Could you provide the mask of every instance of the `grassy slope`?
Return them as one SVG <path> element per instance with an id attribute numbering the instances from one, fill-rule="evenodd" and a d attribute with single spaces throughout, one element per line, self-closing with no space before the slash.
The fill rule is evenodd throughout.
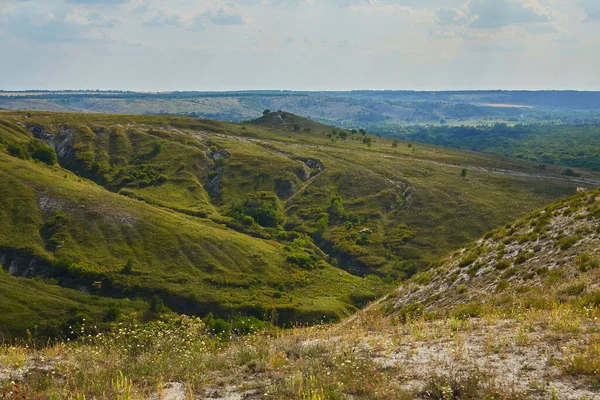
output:
<path id="1" fill-rule="evenodd" d="M 317 217 L 328 210 L 333 196 L 341 195 L 347 212 L 356 223 L 347 230 L 343 218 L 330 217 L 330 227 L 324 232 L 321 247 L 336 257 L 342 266 L 358 274 L 376 273 L 398 277 L 475 238 L 487 231 L 561 196 L 573 193 L 576 187 L 586 184 L 561 175 L 562 169 L 552 167 L 542 171 L 529 163 L 422 145 L 409 147 L 403 142 L 395 149 L 388 140 L 380 139 L 369 147 L 363 144 L 361 134 L 349 134 L 347 139 L 329 138 L 333 128 L 284 113 L 275 113 L 252 124 L 232 124 L 198 119 L 138 116 L 55 114 L 39 113 L 23 122 L 31 128 L 40 125 L 53 136 L 66 129 L 74 137 L 75 161 L 62 160 L 60 164 L 94 179 L 110 189 L 179 211 L 208 217 L 221 221 L 232 203 L 243 201 L 249 193 L 264 191 L 274 192 L 278 181 L 289 184 L 291 197 L 281 195 L 281 207 L 286 209 L 286 228 L 314 234 Z M 122 183 L 122 178 L 145 164 L 169 178 L 165 184 L 142 186 Z M 307 183 L 309 170 L 298 158 L 320 160 L 326 169 Z M 231 155 L 222 166 L 217 166 L 211 149 L 213 145 Z M 219 193 L 207 194 L 207 183 L 213 179 L 211 173 L 219 176 Z M 355 244 L 365 226 L 374 232 L 360 245 Z M 152 145 L 159 142 L 163 150 L 152 156 Z M 466 178 L 459 176 L 463 166 L 469 170 Z M 596 174 L 583 174 L 589 178 L 600 180 Z M 510 170 L 506 174 L 493 169 Z M 401 229 L 401 225 L 408 225 L 408 231 Z"/>
<path id="2" fill-rule="evenodd" d="M 86 294 L 79 291 L 65 288 L 39 280 L 10 276 L 5 270 L 0 270 L 0 340 L 16 337 L 25 337 L 27 329 L 33 333 L 50 334 L 50 332 L 43 331 L 44 327 L 49 329 L 55 327 L 59 323 L 67 322 L 78 315 L 87 318 L 89 322 L 95 321 L 96 324 L 101 325 L 106 322 L 106 315 L 111 304 L 115 303 L 123 313 L 142 315 L 147 309 L 147 304 L 139 301 L 113 300 L 98 296 Z"/>
<path id="3" fill-rule="evenodd" d="M 49 261 L 64 256 L 76 263 L 69 271 L 63 283 L 76 287 L 84 286 L 90 291 L 92 281 L 102 280 L 104 284 L 99 294 L 111 296 L 140 296 L 148 298 L 156 292 L 176 311 L 201 314 L 211 310 L 225 314 L 237 311 L 260 313 L 255 304 L 262 303 L 267 309 L 279 307 L 282 320 L 335 318 L 351 310 L 350 293 L 361 287 L 367 289 L 374 284 L 342 272 L 322 262 L 322 268 L 312 271 L 302 270 L 285 262 L 285 255 L 280 244 L 253 238 L 225 228 L 212 222 L 157 208 L 138 201 L 114 194 L 63 170 L 16 159 L 0 152 L 0 184 L 3 194 L 0 218 L 3 228 L 0 238 L 0 247 L 7 253 L 18 251 Z M 60 232 L 60 248 L 56 248 L 41 232 L 45 223 L 58 212 L 70 221 Z M 129 259 L 133 260 L 133 273 L 124 275 L 121 271 Z M 286 287 L 284 295 L 277 298 L 275 289 L 280 283 Z"/>
<path id="4" fill-rule="evenodd" d="M 385 308 L 391 313 L 404 312 L 415 309 L 415 304 L 429 312 L 448 313 L 454 308 L 456 313 L 465 312 L 480 313 L 483 305 L 501 306 L 507 309 L 517 306 L 524 307 L 546 307 L 555 302 L 600 305 L 599 289 L 600 283 L 600 190 L 579 193 L 575 196 L 547 206 L 503 227 L 488 233 L 481 239 L 441 260 L 426 271 L 416 275 L 386 299 Z"/>
<path id="5" fill-rule="evenodd" d="M 210 309 L 262 313 L 256 303 L 278 308 L 284 320 L 294 319 L 297 312 L 307 319 L 339 316 L 354 308 L 349 296 L 357 305 L 390 285 L 356 278 L 330 267 L 322 251 L 306 244 L 307 251 L 316 254 L 323 269 L 308 271 L 292 267 L 286 262 L 288 241 L 275 242 L 281 229 L 309 234 L 340 266 L 360 275 L 373 272 L 399 278 L 487 231 L 590 182 L 562 176 L 559 168 L 538 169 L 530 163 L 423 145 L 408 146 L 404 141 L 395 149 L 387 139 L 377 139 L 367 148 L 360 134 L 349 134 L 348 139 L 329 138 L 332 128 L 287 114 L 285 124 L 233 124 L 197 119 L 166 117 L 35 113 L 3 113 L 1 140 L 26 145 L 34 133 L 57 146 L 60 165 L 103 184 L 103 188 L 58 167 L 52 168 L 19 160 L 2 154 L 3 190 L 12 195 L 3 197 L 4 219 L 14 232 L 6 231 L 2 245 L 10 249 L 22 248 L 49 261 L 65 254 L 77 264 L 63 284 L 72 286 L 102 278 L 104 295 L 132 294 L 147 298 L 157 291 L 175 311 L 204 312 Z M 280 228 L 264 229 L 256 225 L 246 227 L 226 216 L 232 203 L 260 191 L 274 192 L 278 181 L 288 181 L 292 191 L 280 196 L 279 207 L 285 215 Z M 68 228 L 59 235 L 61 249 L 40 235 L 40 229 L 57 211 L 68 215 Z M 346 214 L 339 218 L 331 214 L 328 228 L 316 235 L 316 217 L 330 210 L 330 199 L 341 194 Z M 144 166 L 166 176 L 166 182 L 141 185 L 123 179 Z M 310 169 L 303 161 L 309 159 L 321 161 L 325 169 L 309 180 Z M 219 179 L 219 193 L 210 193 L 207 183 L 216 175 Z M 129 258 L 134 261 L 134 275 L 119 273 Z M 111 194 L 106 189 L 145 201 L 141 202 Z M 214 159 L 220 154 L 228 154 L 222 165 Z M 467 178 L 460 177 L 462 167 L 468 168 Z M 587 173 L 581 178 L 598 179 L 595 174 Z M 222 227 L 223 222 L 241 233 Z M 243 232 L 268 240 L 253 239 Z M 276 289 L 283 282 L 283 292 Z"/>
<path id="6" fill-rule="evenodd" d="M 28 398 L 44 393 L 60 397 L 66 394 L 107 399 L 125 393 L 131 399 L 196 396 L 208 398 L 241 397 L 251 399 L 438 399 L 597 399 L 600 380 L 600 351 L 598 340 L 600 309 L 600 189 L 559 201 L 488 234 L 470 246 L 452 254 L 429 271 L 422 273 L 391 295 L 340 324 L 281 331 L 268 331 L 223 342 L 210 336 L 202 322 L 188 319 L 125 329 L 97 338 L 83 338 L 76 342 L 33 350 L 22 347 L 0 347 L 0 384 L 8 391 L 17 389 Z M 131 350 L 134 343 L 142 343 L 141 348 Z M 506 265 L 500 269 L 496 266 L 504 261 Z M 533 252 L 529 258 L 519 256 Z"/>

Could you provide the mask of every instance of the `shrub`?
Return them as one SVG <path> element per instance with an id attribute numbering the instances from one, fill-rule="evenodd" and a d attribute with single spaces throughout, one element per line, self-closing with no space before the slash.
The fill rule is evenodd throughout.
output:
<path id="1" fill-rule="evenodd" d="M 49 165 L 53 165 L 57 163 L 57 157 L 56 153 L 53 148 L 47 145 L 40 141 L 35 141 L 34 148 L 32 152 L 32 158 L 36 159 Z"/>
<path id="2" fill-rule="evenodd" d="M 458 306 L 451 312 L 452 316 L 458 319 L 466 319 L 470 318 L 479 317 L 483 314 L 484 310 L 482 304 L 475 302 L 470 303 Z"/>
<path id="3" fill-rule="evenodd" d="M 126 274 L 131 274 L 133 270 L 133 262 L 130 258 L 122 269 L 121 272 L 121 273 Z"/>
<path id="4" fill-rule="evenodd" d="M 321 213 L 317 219 L 316 228 L 318 232 L 323 232 L 328 228 L 329 224 L 329 214 L 327 213 Z"/>
<path id="5" fill-rule="evenodd" d="M 573 169 L 569 168 L 568 168 L 563 171 L 563 175 L 574 177 L 577 177 L 581 176 L 580 174 L 576 173 Z"/>
<path id="6" fill-rule="evenodd" d="M 265 322 L 260 320 L 254 316 L 248 317 L 240 317 L 234 320 L 231 325 L 231 330 L 239 335 L 245 335 L 253 333 L 264 329 L 268 327 L 268 324 Z"/>
<path id="7" fill-rule="evenodd" d="M 461 268 L 463 268 L 472 264 L 478 259 L 478 255 L 474 253 L 470 253 L 458 263 L 458 267 Z"/>
<path id="8" fill-rule="evenodd" d="M 151 157 L 153 157 L 157 155 L 161 152 L 162 148 L 162 144 L 160 142 L 156 141 L 152 143 L 152 149 L 149 155 Z"/>
<path id="9" fill-rule="evenodd" d="M 467 175 L 467 170 L 468 169 L 464 168 L 461 171 L 461 175 L 462 177 L 466 177 Z"/>
<path id="10" fill-rule="evenodd" d="M 116 301 L 111 301 L 108 305 L 107 309 L 105 310 L 104 317 L 104 321 L 110 322 L 115 321 L 118 319 L 121 314 L 121 309 L 119 305 Z"/>
<path id="11" fill-rule="evenodd" d="M 562 250 L 566 250 L 570 248 L 577 242 L 582 238 L 578 235 L 575 235 L 567 237 L 557 240 L 554 245 Z"/>
<path id="12" fill-rule="evenodd" d="M 159 314 L 164 312 L 165 308 L 163 300 L 157 295 L 153 295 L 150 301 L 150 310 L 152 313 Z"/>
<path id="13" fill-rule="evenodd" d="M 510 285 L 508 284 L 510 283 L 504 280 L 502 280 L 498 282 L 496 286 L 496 292 L 502 292 L 508 289 Z"/>
<path id="14" fill-rule="evenodd" d="M 414 282 L 420 285 L 427 285 L 431 282 L 431 278 L 430 274 L 425 272 L 420 274 L 414 278 Z"/>
<path id="15" fill-rule="evenodd" d="M 7 147 L 8 152 L 12 155 L 21 159 L 25 159 L 27 158 L 27 154 L 23 148 L 19 145 L 14 143 L 9 143 Z"/>
<path id="16" fill-rule="evenodd" d="M 231 325 L 223 319 L 219 318 L 214 318 L 211 312 L 204 320 L 205 323 L 208 330 L 216 336 L 223 340 L 228 340 L 231 336 Z"/>
<path id="17" fill-rule="evenodd" d="M 528 252 L 526 253 L 521 253 L 516 257 L 514 262 L 515 262 L 516 265 L 521 264 L 528 260 L 532 258 L 535 254 L 534 252 Z"/>
<path id="18" fill-rule="evenodd" d="M 408 321 L 422 317 L 424 314 L 425 309 L 422 303 L 415 303 L 401 309 L 397 312 L 396 317 L 400 323 L 404 323 L 408 322 Z"/>
<path id="19" fill-rule="evenodd" d="M 559 293 L 571 296 L 578 296 L 584 292 L 586 288 L 586 284 L 581 283 L 579 284 L 572 285 L 560 291 Z"/>
<path id="20" fill-rule="evenodd" d="M 251 216 L 259 225 L 266 227 L 277 227 L 282 216 L 278 208 L 278 200 L 275 196 L 262 192 L 247 198 L 246 202 L 232 204 L 230 211 L 230 216 L 243 222 L 245 216 Z"/>
<path id="21" fill-rule="evenodd" d="M 483 264 L 478 262 L 470 266 L 468 270 L 467 269 L 467 274 L 472 277 L 474 277 L 479 270 L 483 265 Z"/>
<path id="22" fill-rule="evenodd" d="M 311 270 L 317 268 L 318 265 L 316 257 L 308 255 L 307 253 L 298 251 L 294 251 L 289 254 L 285 259 L 290 263 L 296 265 L 302 269 Z"/>
<path id="23" fill-rule="evenodd" d="M 330 201 L 330 209 L 329 207 L 330 214 L 337 218 L 343 219 L 345 215 L 345 212 L 341 196 L 337 195 L 339 196 L 334 196 Z"/>
<path id="24" fill-rule="evenodd" d="M 510 267 L 511 266 L 511 262 L 508 260 L 501 260 L 495 264 L 495 268 L 498 270 L 504 270 Z"/>

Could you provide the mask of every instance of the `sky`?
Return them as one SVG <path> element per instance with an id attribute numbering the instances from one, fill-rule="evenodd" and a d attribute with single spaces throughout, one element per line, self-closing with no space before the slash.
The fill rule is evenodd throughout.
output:
<path id="1" fill-rule="evenodd" d="M 398 90 L 555 89 L 600 90 L 600 0 L 205 0 L 0 0 L 0 90 L 52 89 L 109 89 L 147 91 L 193 90 L 209 91 L 266 89 L 315 90 L 391 89 Z"/>

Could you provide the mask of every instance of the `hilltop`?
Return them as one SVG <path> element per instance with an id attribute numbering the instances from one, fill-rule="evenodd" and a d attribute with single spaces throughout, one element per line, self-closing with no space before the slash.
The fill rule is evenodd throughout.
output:
<path id="1" fill-rule="evenodd" d="M 576 192 L 576 188 L 600 185 L 600 174 L 578 170 L 578 176 L 565 176 L 561 167 L 540 168 L 534 163 L 375 137 L 364 131 L 340 129 L 281 112 L 273 112 L 254 122 L 238 124 L 185 117 L 63 114 L 40 112 L 1 113 L 0 118 L 0 185 L 3 191 L 0 242 L 3 269 L 26 279 L 37 279 L 38 292 L 20 303 L 31 311 L 26 319 L 4 318 L 3 334 L 12 336 L 41 323 L 49 333 L 64 329 L 66 314 L 47 311 L 62 296 L 76 299 L 75 309 L 100 323 L 133 315 L 141 321 L 172 312 L 206 316 L 210 312 L 231 322 L 246 314 L 281 325 L 341 319 L 423 269 L 444 254 L 470 242 L 486 232 L 551 201 Z M 5 275 L 6 282 L 18 282 L 28 294 L 32 285 Z M 110 308 L 122 310 L 117 316 Z M 41 302 L 48 308 L 35 308 Z"/>
<path id="2" fill-rule="evenodd" d="M 547 206 L 487 234 L 414 277 L 394 293 L 339 324 L 287 330 L 268 330 L 241 337 L 215 336 L 202 321 L 186 318 L 156 322 L 141 327 L 119 328 L 111 334 L 80 338 L 75 342 L 35 350 L 19 347 L 0 347 L 0 365 L 5 368 L 0 377 L 5 389 L 30 397 L 43 393 L 59 396 L 179 399 L 189 398 L 360 399 L 461 399 L 465 398 L 514 399 L 592 399 L 598 396 L 600 353 L 598 349 L 598 324 L 600 301 L 600 191 L 594 189 Z"/>

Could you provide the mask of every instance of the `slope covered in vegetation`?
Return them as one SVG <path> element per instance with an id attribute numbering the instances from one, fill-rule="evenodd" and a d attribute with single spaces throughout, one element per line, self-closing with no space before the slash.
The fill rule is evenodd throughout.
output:
<path id="1" fill-rule="evenodd" d="M 253 123 L 237 124 L 178 117 L 20 113 L 1 113 L 0 124 L 0 183 L 2 194 L 0 246 L 3 268 L 15 275 L 44 278 L 40 284 L 60 285 L 89 293 L 80 302 L 92 301 L 93 296 L 139 299 L 183 313 L 206 315 L 209 311 L 232 320 L 242 313 L 282 324 L 339 319 L 421 269 L 442 254 L 467 243 L 487 231 L 582 186 L 595 186 L 600 180 L 596 173 L 582 172 L 579 177 L 562 175 L 562 168 L 539 169 L 536 164 L 466 152 L 376 138 L 363 131 L 349 131 L 309 121 L 287 113 L 271 113 Z M 45 320 L 42 311 L 34 322 Z"/>
<path id="2" fill-rule="evenodd" d="M 91 337 L 84 334 L 75 342 L 33 349 L 22 346 L 0 346 L 0 381 L 5 391 L 30 398 L 41 394 L 79 398 L 137 398 L 181 399 L 185 398 L 362 399 L 597 399 L 600 379 L 600 352 L 598 346 L 600 299 L 600 190 L 595 190 L 555 203 L 494 231 L 418 275 L 394 293 L 339 324 L 289 330 L 266 330 L 243 336 L 219 333 L 206 327 L 206 322 L 185 317 L 126 328 L 119 324 L 112 333 Z"/>

